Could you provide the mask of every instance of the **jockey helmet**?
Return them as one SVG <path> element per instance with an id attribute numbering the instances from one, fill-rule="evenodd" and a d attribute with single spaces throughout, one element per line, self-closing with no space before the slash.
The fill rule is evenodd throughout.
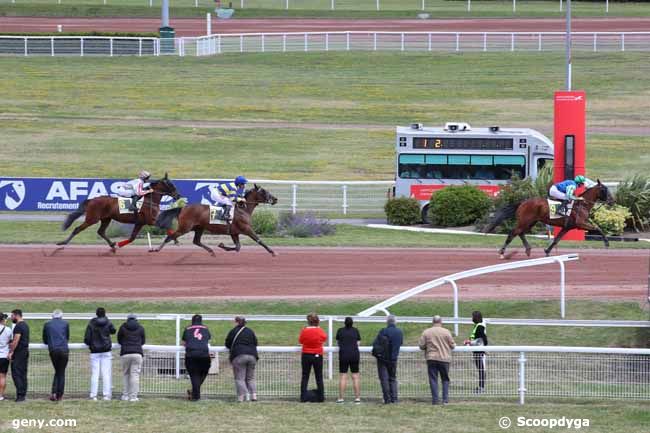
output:
<path id="1" fill-rule="evenodd" d="M 581 175 L 577 175 L 574 180 L 576 184 L 584 184 L 585 182 L 585 177 Z"/>
<path id="2" fill-rule="evenodd" d="M 151 174 L 147 171 L 146 170 L 142 170 L 139 174 L 139 178 L 142 180 L 146 180 L 150 178 Z"/>
<path id="3" fill-rule="evenodd" d="M 246 178 L 243 176 L 237 176 L 234 181 L 235 184 L 238 185 L 244 185 L 248 182 Z"/>

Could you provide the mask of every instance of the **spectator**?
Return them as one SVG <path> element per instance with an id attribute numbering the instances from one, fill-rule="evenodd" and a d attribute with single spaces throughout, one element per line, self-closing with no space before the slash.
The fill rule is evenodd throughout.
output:
<path id="1" fill-rule="evenodd" d="M 90 348 L 91 376 L 90 399 L 96 401 L 97 399 L 100 371 L 103 388 L 103 399 L 107 401 L 111 400 L 112 394 L 112 347 L 111 334 L 115 334 L 116 330 L 111 322 L 106 316 L 105 309 L 100 307 L 96 311 L 96 317 L 90 320 L 85 332 L 84 343 Z"/>
<path id="2" fill-rule="evenodd" d="M 52 319 L 44 324 L 42 335 L 43 343 L 47 344 L 51 361 L 55 370 L 50 399 L 52 401 L 60 401 L 63 397 L 65 385 L 65 371 L 68 363 L 69 355 L 68 343 L 70 335 L 68 322 L 62 319 L 63 313 L 60 309 L 56 309 L 52 314 Z"/>
<path id="3" fill-rule="evenodd" d="M 463 341 L 465 345 L 476 346 L 488 346 L 488 339 L 486 333 L 486 325 L 483 321 L 482 315 L 480 311 L 472 311 L 472 319 L 474 326 L 468 340 Z M 479 376 L 479 386 L 474 390 L 477 394 L 485 392 L 486 364 L 486 356 L 485 352 L 473 352 L 474 362 L 478 370 Z"/>
<path id="4" fill-rule="evenodd" d="M 145 343 L 145 329 L 138 323 L 137 318 L 134 314 L 127 315 L 127 321 L 120 326 L 117 336 L 118 342 L 121 346 L 120 355 L 123 377 L 123 389 L 121 399 L 123 401 L 137 402 L 138 400 L 140 374 L 143 362 L 143 346 Z"/>
<path id="5" fill-rule="evenodd" d="M 27 379 L 30 334 L 28 325 L 23 319 L 21 309 L 16 309 L 12 311 L 12 321 L 15 325 L 13 329 L 13 340 L 10 346 L 10 352 L 8 357 L 11 362 L 11 368 L 12 376 L 16 389 L 16 402 L 21 402 L 25 401 L 28 386 Z"/>
<path id="6" fill-rule="evenodd" d="M 229 357 L 233 370 L 238 401 L 241 402 L 245 401 L 248 394 L 251 401 L 257 401 L 257 397 L 255 377 L 255 370 L 258 357 L 257 346 L 258 342 L 254 331 L 246 326 L 246 318 L 239 316 L 234 318 L 235 326 L 228 334 L 225 341 L 225 347 L 229 349 L 230 353 Z"/>
<path id="7" fill-rule="evenodd" d="M 6 325 L 6 320 L 8 316 L 0 311 L 0 401 L 5 400 L 4 394 L 6 386 L 6 377 L 9 367 L 9 356 L 10 346 L 13 336 L 12 329 Z"/>
<path id="8" fill-rule="evenodd" d="M 384 404 L 398 403 L 397 364 L 400 348 L 403 342 L 403 335 L 402 330 L 396 327 L 396 319 L 394 315 L 387 316 L 387 327 L 380 330 L 373 343 L 373 354 L 377 359 L 378 374 L 382 390 Z"/>
<path id="9" fill-rule="evenodd" d="M 336 338 L 339 348 L 339 397 L 336 403 L 343 403 L 345 391 L 347 386 L 347 375 L 349 369 L 352 377 L 356 405 L 360 403 L 360 382 L 359 365 L 360 361 L 359 344 L 361 339 L 360 334 L 357 328 L 353 327 L 353 319 L 350 317 L 345 317 L 345 327 L 338 329 Z"/>
<path id="10" fill-rule="evenodd" d="M 449 368 L 451 360 L 451 352 L 455 347 L 455 343 L 449 330 L 442 327 L 442 318 L 437 315 L 433 317 L 433 326 L 425 330 L 422 334 L 419 340 L 419 348 L 425 351 L 425 356 L 427 363 L 429 380 L 432 396 L 432 404 L 436 405 L 440 403 L 438 389 L 438 374 L 440 375 L 442 383 L 442 404 L 448 404 L 450 379 L 449 378 Z"/>
<path id="11" fill-rule="evenodd" d="M 299 336 L 299 342 L 302 346 L 302 350 L 301 363 L 302 367 L 301 390 L 301 402 L 307 402 L 311 400 L 308 396 L 308 391 L 307 391 L 310 374 L 312 367 L 313 367 L 317 388 L 317 392 L 316 401 L 321 402 L 325 401 L 323 375 L 323 345 L 327 338 L 327 334 L 319 327 L 320 320 L 316 313 L 310 313 L 307 317 L 308 326 L 304 327 Z"/>
<path id="12" fill-rule="evenodd" d="M 200 400 L 200 389 L 208 374 L 211 362 L 209 350 L 209 342 L 211 335 L 207 327 L 202 324 L 202 316 L 197 314 L 192 317 L 192 324 L 185 329 L 182 338 L 182 343 L 185 347 L 185 362 L 186 370 L 190 377 L 192 389 L 187 391 L 188 397 L 191 401 L 196 401 Z"/>

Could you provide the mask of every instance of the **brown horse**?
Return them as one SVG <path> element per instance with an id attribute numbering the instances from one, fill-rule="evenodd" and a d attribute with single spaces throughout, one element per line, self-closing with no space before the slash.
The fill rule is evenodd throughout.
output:
<path id="1" fill-rule="evenodd" d="M 515 237 L 519 236 L 525 246 L 527 257 L 531 252 L 531 247 L 527 241 L 525 235 L 538 221 L 550 226 L 562 227 L 562 230 L 555 237 L 553 241 L 544 251 L 547 257 L 567 232 L 573 229 L 579 229 L 591 231 L 596 231 L 602 236 L 605 246 L 609 247 L 609 241 L 601 229 L 595 224 L 589 221 L 590 211 L 597 202 L 604 202 L 610 205 L 615 203 L 607 187 L 598 180 L 596 185 L 584 191 L 580 196 L 584 200 L 576 201 L 570 215 L 557 218 L 549 219 L 549 208 L 546 198 L 533 198 L 514 204 L 505 206 L 497 211 L 485 230 L 486 234 L 491 232 L 505 220 L 516 216 L 516 226 L 508 235 L 506 240 L 499 252 L 501 259 L 505 258 L 505 249 Z"/>
<path id="2" fill-rule="evenodd" d="M 168 235 L 159 247 L 151 252 L 159 252 L 171 240 L 175 241 L 181 236 L 194 230 L 194 238 L 193 243 L 209 252 L 212 256 L 216 256 L 213 249 L 202 243 L 201 238 L 204 232 L 219 235 L 230 235 L 235 245 L 234 247 L 228 247 L 221 243 L 217 246 L 226 251 L 239 251 L 241 247 L 239 235 L 243 234 L 248 236 L 274 256 L 275 252 L 260 239 L 253 230 L 251 221 L 253 213 L 258 204 L 264 203 L 273 205 L 277 204 L 277 198 L 259 186 L 254 184 L 254 188 L 245 193 L 245 202 L 239 204 L 235 209 L 233 220 L 230 225 L 222 224 L 210 224 L 210 212 L 209 205 L 195 204 L 162 212 L 157 222 L 158 227 L 169 229 L 174 218 L 178 218 L 178 227 L 176 231 Z"/>
<path id="3" fill-rule="evenodd" d="M 87 228 L 101 221 L 101 224 L 97 232 L 108 244 L 114 253 L 116 245 L 121 248 L 133 242 L 144 225 L 153 225 L 160 211 L 159 205 L 163 196 L 167 195 L 177 200 L 179 195 L 174 185 L 165 173 L 164 178 L 150 182 L 153 192 L 148 194 L 144 197 L 142 207 L 136 219 L 134 212 L 126 214 L 120 214 L 118 207 L 118 201 L 117 197 L 103 196 L 86 200 L 79 205 L 78 209 L 68 215 L 65 220 L 62 227 L 63 231 L 67 230 L 77 218 L 85 214 L 85 221 L 76 227 L 65 240 L 56 245 L 67 245 L 72 238 Z M 116 244 L 107 237 L 105 233 L 112 219 L 121 223 L 134 224 L 133 230 L 129 239 L 121 241 Z"/>

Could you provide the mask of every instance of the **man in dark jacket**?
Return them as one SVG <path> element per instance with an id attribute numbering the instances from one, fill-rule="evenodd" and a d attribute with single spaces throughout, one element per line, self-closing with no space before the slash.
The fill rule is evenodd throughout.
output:
<path id="1" fill-rule="evenodd" d="M 116 330 L 106 315 L 105 309 L 100 307 L 96 311 L 96 317 L 90 320 L 85 332 L 84 343 L 90 348 L 91 374 L 91 380 L 90 399 L 96 401 L 99 382 L 99 376 L 101 371 L 103 390 L 103 400 L 110 400 L 112 395 L 111 384 L 112 364 L 112 347 L 111 334 L 115 334 Z"/>
<path id="2" fill-rule="evenodd" d="M 387 346 L 387 353 L 382 353 L 381 356 L 377 356 L 377 367 L 383 395 L 384 404 L 398 403 L 397 368 L 397 364 L 400 348 L 403 342 L 403 332 L 395 326 L 396 320 L 395 316 L 389 315 L 387 318 L 387 327 L 380 330 L 372 346 Z"/>
<path id="3" fill-rule="evenodd" d="M 210 368 L 211 360 L 209 350 L 209 342 L 211 335 L 207 327 L 202 324 L 202 316 L 197 314 L 192 317 L 192 325 L 185 329 L 182 338 L 182 343 L 185 347 L 185 362 L 186 370 L 190 378 L 192 386 L 192 390 L 187 392 L 190 400 L 195 401 L 201 400 L 200 389 L 208 374 Z"/>
<path id="4" fill-rule="evenodd" d="M 49 355 L 55 371 L 50 399 L 52 401 L 61 401 L 64 393 L 65 383 L 65 371 L 68 363 L 69 355 L 68 343 L 69 339 L 69 326 L 68 322 L 62 319 L 64 313 L 58 309 L 52 313 L 52 319 L 44 324 L 42 335 L 43 343 L 48 345 Z"/>
<path id="5" fill-rule="evenodd" d="M 11 369 L 12 377 L 16 390 L 16 402 L 24 402 L 26 397 L 27 389 L 27 379 L 29 352 L 30 332 L 29 327 L 23 319 L 23 313 L 19 308 L 12 311 L 11 319 L 14 324 L 13 333 L 13 339 L 10 345 L 10 351 L 8 357 L 11 361 Z"/>
<path id="6" fill-rule="evenodd" d="M 143 360 L 143 346 L 145 343 L 145 333 L 144 329 L 138 322 L 135 314 L 129 314 L 125 323 L 121 325 L 117 335 L 118 342 L 121 346 L 120 352 L 123 377 L 123 387 L 122 400 L 134 402 L 138 401 L 139 381 Z"/>

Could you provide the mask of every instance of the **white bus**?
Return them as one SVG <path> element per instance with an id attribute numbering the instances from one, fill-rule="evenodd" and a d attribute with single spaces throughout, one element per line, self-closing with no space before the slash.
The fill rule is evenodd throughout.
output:
<path id="1" fill-rule="evenodd" d="M 513 173 L 522 178 L 536 178 L 539 171 L 547 161 L 552 161 L 554 157 L 554 147 L 552 142 L 538 131 L 526 128 L 506 129 L 497 126 L 473 129 L 466 123 L 446 123 L 444 128 L 428 127 L 418 124 L 396 128 L 396 164 L 395 197 L 413 197 L 420 201 L 423 221 L 427 222 L 428 204 L 433 193 L 447 186 L 468 184 L 476 186 L 490 195 L 496 196 L 499 192 L 501 185 L 508 183 Z"/>

